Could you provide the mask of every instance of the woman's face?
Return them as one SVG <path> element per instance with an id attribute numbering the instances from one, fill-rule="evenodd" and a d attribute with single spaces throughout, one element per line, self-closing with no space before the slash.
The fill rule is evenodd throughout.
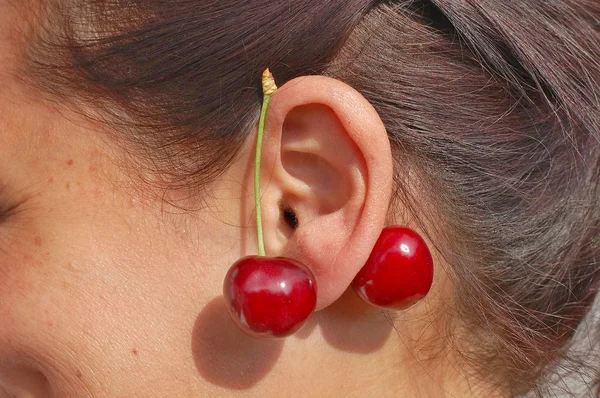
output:
<path id="1" fill-rule="evenodd" d="M 398 357 L 409 362 L 413 357 L 402 352 L 389 324 L 379 311 L 365 308 L 353 294 L 346 295 L 334 305 L 312 317 L 312 322 L 294 337 L 276 341 L 258 340 L 246 336 L 230 321 L 222 299 L 221 283 L 229 265 L 256 245 L 245 225 L 250 225 L 252 196 L 241 182 L 247 178 L 249 151 L 204 195 L 201 209 L 187 212 L 166 203 L 160 190 L 140 181 L 133 165 L 107 136 L 73 114 L 43 103 L 16 83 L 0 86 L 0 208 L 9 209 L 0 226 L 0 396 L 67 397 L 226 396 L 236 391 L 264 397 L 282 390 L 307 391 L 306 380 L 311 380 L 310 392 L 322 397 L 342 385 L 350 391 L 375 388 L 362 380 L 366 377 L 377 381 L 382 391 L 390 391 L 389 383 L 398 386 Z M 385 367 L 385 373 L 363 371 Z M 361 375 L 352 376 L 351 369 L 359 370 Z"/>
<path id="2" fill-rule="evenodd" d="M 65 397 L 203 396 L 230 395 L 232 390 L 262 396 L 284 389 L 306 392 L 308 379 L 315 395 L 327 395 L 333 386 L 343 385 L 353 392 L 370 386 L 361 382 L 366 376 L 348 378 L 352 369 L 387 367 L 386 373 L 371 373 L 383 390 L 387 381 L 397 384 L 399 346 L 390 326 L 378 310 L 365 308 L 354 295 L 345 295 L 337 304 L 311 318 L 312 322 L 294 337 L 274 342 L 246 337 L 229 319 L 222 297 L 222 280 L 230 265 L 243 255 L 255 252 L 256 243 L 252 236 L 253 196 L 248 182 L 252 150 L 243 150 L 240 157 L 200 200 L 186 200 L 187 193 L 165 193 L 152 183 L 142 182 L 141 167 L 96 126 L 58 105 L 54 106 L 39 99 L 37 94 L 0 70 L 0 208 L 6 210 L 0 219 L 0 396 Z"/>
<path id="3" fill-rule="evenodd" d="M 247 196 L 240 181 L 245 175 L 245 164 L 234 164 L 198 203 L 180 200 L 186 194 L 174 193 L 170 200 L 182 206 L 190 205 L 194 211 L 184 211 L 163 198 L 165 192 L 141 181 L 135 162 L 126 161 L 125 152 L 91 124 L 60 106 L 49 105 L 14 77 L 15 61 L 11 32 L 0 28 L 0 210 L 0 296 L 0 396 L 50 396 L 50 390 L 57 396 L 179 396 L 213 388 L 247 388 L 233 385 L 233 373 L 244 367 L 243 359 L 234 364 L 219 345 L 233 336 L 240 342 L 243 337 L 229 323 L 221 299 L 221 282 L 230 264 L 239 258 L 246 244 L 242 220 L 252 216 L 239 211 Z M 11 7 L 0 1 L 0 27 L 9 27 L 10 11 Z M 246 383 L 256 383 L 259 378 L 251 376 Z"/>
<path id="4" fill-rule="evenodd" d="M 58 396 L 80 396 L 86 393 L 102 396 L 124 396 L 130 388 L 145 397 L 144 391 L 163 391 L 165 386 L 176 389 L 190 384 L 190 375 L 198 375 L 197 367 L 202 366 L 201 349 L 193 346 L 193 333 L 210 333 L 209 324 L 219 320 L 203 310 L 212 299 L 220 295 L 220 283 L 228 265 L 240 256 L 242 240 L 239 205 L 242 192 L 233 168 L 228 176 L 211 188 L 200 211 L 186 212 L 165 203 L 159 191 L 144 186 L 128 172 L 120 150 L 108 144 L 109 140 L 99 131 L 87 128 L 85 122 L 41 103 L 15 85 L 9 84 L 0 87 L 0 208 L 8 210 L 0 225 L 0 386 L 9 391 L 19 388 L 45 389 L 48 381 Z M 210 308 L 219 307 L 217 299 Z M 218 322 L 210 327 L 219 330 Z"/>
<path id="5" fill-rule="evenodd" d="M 202 396 L 228 395 L 234 390 L 260 396 L 281 395 L 282 391 L 307 392 L 317 396 L 357 394 L 362 388 L 372 394 L 387 393 L 421 378 L 423 371 L 414 352 L 407 348 L 410 344 L 400 344 L 393 328 L 380 311 L 363 306 L 355 296 L 347 294 L 325 310 L 317 313 L 300 333 L 283 341 L 265 341 L 247 337 L 230 321 L 222 299 L 221 283 L 230 265 L 242 256 L 255 252 L 251 174 L 252 150 L 245 148 L 236 162 L 202 195 L 161 190 L 154 175 L 134 160 L 135 154 L 116 144 L 100 127 L 64 107 L 41 99 L 39 94 L 16 78 L 14 38 L 6 27 L 11 26 L 11 6 L 0 0 L 0 397 L 97 397 Z M 403 330 L 402 336 L 418 341 L 436 320 L 424 317 Z"/>

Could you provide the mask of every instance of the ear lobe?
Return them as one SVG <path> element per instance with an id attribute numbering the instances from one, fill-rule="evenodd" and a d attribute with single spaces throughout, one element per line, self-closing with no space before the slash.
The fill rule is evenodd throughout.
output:
<path id="1" fill-rule="evenodd" d="M 392 160 L 391 151 L 384 125 L 376 111 L 360 93 L 339 80 L 318 76 L 296 78 L 284 85 L 273 95 L 267 117 L 262 159 L 261 184 L 264 234 L 267 256 L 283 255 L 301 261 L 314 273 L 317 283 L 318 310 L 328 306 L 341 296 L 366 261 L 385 223 L 392 189 Z M 299 221 L 296 229 L 281 216 L 285 206 L 293 209 Z"/>

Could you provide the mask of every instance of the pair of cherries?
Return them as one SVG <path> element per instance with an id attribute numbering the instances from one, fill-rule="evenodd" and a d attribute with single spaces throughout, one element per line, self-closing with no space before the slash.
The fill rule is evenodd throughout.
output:
<path id="1" fill-rule="evenodd" d="M 257 337 L 286 337 L 301 328 L 316 306 L 316 283 L 312 272 L 302 264 L 291 259 L 280 257 L 249 256 L 238 260 L 227 273 L 223 287 L 227 308 L 233 320 L 243 330 Z M 352 286 L 359 296 L 369 303 L 381 308 L 398 309 L 406 308 L 427 294 L 433 280 L 433 264 L 431 255 L 424 240 L 415 232 L 406 227 L 385 227 L 376 243 L 367 262 L 352 282 Z M 267 68 L 262 75 L 263 102 L 257 130 L 256 151 L 254 174 L 254 190 L 259 254 L 264 254 L 260 199 L 260 178 L 261 150 L 265 127 L 266 114 L 272 95 L 278 90 L 273 76 Z"/>
<path id="2" fill-rule="evenodd" d="M 231 267 L 226 276 L 223 289 L 227 307 L 232 318 L 241 329 L 250 334 L 259 337 L 286 337 L 300 329 L 316 307 L 316 283 L 312 272 L 300 262 L 288 258 L 274 257 L 249 256 L 239 260 Z M 383 229 L 366 263 L 352 282 L 352 287 L 359 296 L 369 304 L 385 309 L 405 309 L 422 298 L 429 292 L 433 279 L 433 261 L 429 250 L 423 238 L 414 231 L 405 227 L 391 226 Z"/>

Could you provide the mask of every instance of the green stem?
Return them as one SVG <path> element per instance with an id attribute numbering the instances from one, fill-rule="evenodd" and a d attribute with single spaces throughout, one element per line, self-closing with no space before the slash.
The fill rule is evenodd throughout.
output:
<path id="1" fill-rule="evenodd" d="M 255 162 L 254 185 L 255 206 L 258 246 L 258 256 L 265 256 L 264 239 L 263 235 L 262 220 L 260 200 L 260 183 L 261 161 L 262 145 L 264 133 L 265 119 L 270 100 L 270 95 L 265 94 L 263 98 L 263 102 L 259 121 L 257 137 Z"/>

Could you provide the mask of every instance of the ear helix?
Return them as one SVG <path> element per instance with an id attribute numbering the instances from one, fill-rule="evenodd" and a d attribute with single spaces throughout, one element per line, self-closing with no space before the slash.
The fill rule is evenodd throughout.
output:
<path id="1" fill-rule="evenodd" d="M 305 323 L 316 307 L 316 281 L 311 271 L 300 262 L 285 257 L 266 257 L 264 248 L 260 201 L 260 162 L 265 119 L 271 95 L 278 89 L 268 68 L 263 74 L 263 91 L 264 97 L 258 129 L 254 179 L 257 233 L 258 239 L 258 256 L 249 256 L 236 261 L 228 271 L 224 280 L 223 291 L 228 311 L 233 320 L 242 330 L 255 337 L 286 337 L 298 331 Z M 433 260 L 425 242 L 414 230 L 398 226 L 389 226 L 383 230 L 367 262 L 352 283 L 352 287 L 363 300 L 375 306 L 386 309 L 404 309 L 421 299 L 429 292 L 433 278 Z"/>

